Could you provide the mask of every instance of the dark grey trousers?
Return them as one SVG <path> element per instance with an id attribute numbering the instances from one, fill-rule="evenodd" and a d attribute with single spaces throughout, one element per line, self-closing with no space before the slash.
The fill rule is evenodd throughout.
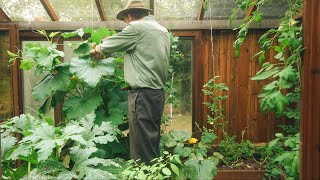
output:
<path id="1" fill-rule="evenodd" d="M 134 89 L 129 91 L 128 101 L 129 105 L 129 128 L 130 150 L 130 155 L 131 159 L 137 160 L 139 159 L 143 162 L 149 163 L 153 158 L 159 157 L 160 153 L 160 129 L 161 117 L 163 113 L 164 106 L 165 100 L 164 90 L 158 90 L 146 88 L 142 88 L 138 89 Z"/>

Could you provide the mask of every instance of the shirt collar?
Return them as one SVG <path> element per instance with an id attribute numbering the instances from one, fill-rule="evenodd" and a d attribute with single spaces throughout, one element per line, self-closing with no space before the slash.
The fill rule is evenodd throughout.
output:
<path id="1" fill-rule="evenodd" d="M 144 16 L 143 20 L 147 20 L 148 21 L 152 20 L 155 21 L 156 20 L 154 16 L 153 15 L 149 15 L 145 17 Z"/>

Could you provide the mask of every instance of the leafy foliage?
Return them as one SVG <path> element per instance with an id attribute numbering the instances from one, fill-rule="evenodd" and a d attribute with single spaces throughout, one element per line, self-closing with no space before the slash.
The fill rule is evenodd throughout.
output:
<path id="1" fill-rule="evenodd" d="M 268 166 L 266 170 L 266 176 L 271 179 L 277 179 L 281 174 L 282 178 L 284 175 L 286 179 L 299 179 L 299 174 L 300 152 L 300 133 L 297 134 L 293 136 L 286 137 L 281 133 L 277 133 L 275 139 L 269 143 L 267 151 L 267 153 L 269 156 L 269 162 Z"/>
<path id="2" fill-rule="evenodd" d="M 254 147 L 253 143 L 248 140 L 243 140 L 243 137 L 240 143 L 237 143 L 236 140 L 236 136 L 230 137 L 227 135 L 225 135 L 224 140 L 223 139 L 219 145 L 219 153 L 224 156 L 223 160 L 224 164 L 228 165 L 229 166 L 236 166 L 239 161 L 245 159 L 254 159 Z"/>
<path id="3" fill-rule="evenodd" d="M 300 96 L 295 96 L 296 100 L 290 101 L 291 92 L 300 94 L 301 84 L 301 54 L 303 50 L 302 41 L 302 24 L 295 18 L 302 12 L 300 12 L 303 0 L 294 0 L 292 1 L 288 1 L 289 5 L 289 9 L 281 20 L 278 28 L 270 30 L 260 37 L 259 42 L 262 50 L 254 56 L 259 56 L 259 60 L 262 65 L 262 69 L 251 79 L 253 80 L 260 81 L 270 79 L 272 79 L 272 82 L 264 86 L 260 95 L 260 106 L 261 110 L 275 112 L 278 117 L 282 116 L 286 116 L 289 118 L 297 119 L 299 116 L 299 106 L 298 104 Z M 231 23 L 238 11 L 247 11 L 250 6 L 256 6 L 256 8 L 251 15 L 242 22 L 235 30 L 238 30 L 238 38 L 234 43 L 236 54 L 238 57 L 240 53 L 240 46 L 244 41 L 250 26 L 253 22 L 261 22 L 263 15 L 260 9 L 270 0 L 263 0 L 253 1 L 241 0 L 237 1 L 238 7 L 234 12 L 230 19 Z M 265 62 L 265 54 L 271 50 L 275 51 L 276 55 L 274 56 L 275 62 Z M 295 110 L 292 109 L 293 106 Z"/>
<path id="4" fill-rule="evenodd" d="M 209 109 L 211 113 L 211 114 L 207 116 L 208 120 L 208 123 L 212 125 L 216 128 L 220 127 L 224 129 L 226 125 L 226 123 L 224 115 L 224 109 L 221 105 L 220 103 L 228 98 L 228 96 L 223 95 L 223 91 L 227 91 L 229 90 L 227 86 L 223 83 L 217 83 L 217 78 L 218 80 L 219 76 L 216 76 L 211 79 L 204 85 L 202 90 L 204 94 L 204 95 L 208 96 L 210 101 L 206 102 L 202 103 L 205 104 Z"/>
<path id="5" fill-rule="evenodd" d="M 300 109 L 301 83 L 301 63 L 303 48 L 302 39 L 303 35 L 303 31 L 301 19 L 297 18 L 301 15 L 301 11 L 303 4 L 303 0 L 289 0 L 288 3 L 289 8 L 282 18 L 278 27 L 270 30 L 260 37 L 258 42 L 262 50 L 255 55 L 259 57 L 259 61 L 262 66 L 261 70 L 251 79 L 258 81 L 272 80 L 268 84 L 263 87 L 262 92 L 259 96 L 260 100 L 260 109 L 267 112 L 274 112 L 279 117 L 286 117 L 295 120 L 294 126 L 280 125 L 289 136 L 285 138 L 282 133 L 277 133 L 275 139 L 269 143 L 269 147 L 266 154 L 269 161 L 268 167 L 266 171 L 266 176 L 271 179 L 278 179 L 280 175 L 289 179 L 298 179 L 299 175 L 299 133 L 295 134 L 299 131 Z M 238 38 L 234 43 L 235 51 L 235 55 L 239 57 L 240 51 L 240 45 L 244 42 L 250 26 L 253 22 L 261 22 L 263 18 L 263 14 L 261 12 L 261 8 L 270 0 L 259 0 L 255 1 L 241 0 L 237 0 L 238 7 L 230 18 L 231 24 L 238 12 L 242 11 L 246 12 L 251 5 L 257 7 L 248 18 L 244 19 L 240 25 L 235 28 L 238 32 Z M 274 61 L 266 62 L 266 52 L 275 51 Z"/>
<path id="6" fill-rule="evenodd" d="M 191 134 L 187 131 L 179 130 L 171 130 L 168 134 L 164 134 L 161 138 L 161 147 L 166 151 L 172 152 L 175 155 L 181 158 L 182 162 L 178 179 L 198 179 L 205 176 L 206 178 L 211 179 L 216 175 L 219 162 L 223 157 L 220 153 L 215 152 L 210 155 L 212 147 L 214 140 L 218 137 L 211 131 L 207 130 L 203 132 L 201 137 L 201 141 L 198 143 L 196 138 L 191 138 Z"/>
<path id="7" fill-rule="evenodd" d="M 116 177 L 107 171 L 100 168 L 107 166 L 120 166 L 111 160 L 95 157 L 94 153 L 98 151 L 97 144 L 106 144 L 115 141 L 118 131 L 108 122 L 103 122 L 100 126 L 95 124 L 95 114 L 93 113 L 86 116 L 79 121 L 73 121 L 63 127 L 55 127 L 50 125 L 46 122 L 36 119 L 29 115 L 23 115 L 14 118 L 1 127 L 6 130 L 7 135 L 4 139 L 2 151 L 5 165 L 14 160 L 24 160 L 29 164 L 26 179 L 35 179 L 38 177 L 45 177 L 51 179 L 54 177 L 66 179 L 70 179 L 74 178 L 81 179 L 89 179 L 93 177 L 96 179 L 108 179 Z M 12 135 L 18 131 L 25 135 L 16 145 L 17 140 Z M 13 174 L 17 171 L 12 168 L 11 172 L 5 172 L 8 174 Z M 31 164 L 35 166 L 31 174 Z M 92 166 L 98 167 L 93 168 Z"/>
<path id="8" fill-rule="evenodd" d="M 180 170 L 182 166 L 181 160 L 180 159 L 178 155 L 172 155 L 168 153 L 170 152 L 165 151 L 163 152 L 165 156 L 157 158 L 151 161 L 152 164 L 149 165 L 144 163 L 138 164 L 140 163 L 135 161 L 131 160 L 130 159 L 128 167 L 120 174 L 121 178 L 126 179 L 160 179 L 158 180 L 165 179 L 178 179 L 181 174 Z"/>

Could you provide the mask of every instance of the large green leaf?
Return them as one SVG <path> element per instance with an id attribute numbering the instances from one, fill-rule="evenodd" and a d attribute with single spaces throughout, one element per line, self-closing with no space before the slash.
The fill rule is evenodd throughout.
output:
<path id="1" fill-rule="evenodd" d="M 68 45 L 73 49 L 75 50 L 73 52 L 79 56 L 82 57 L 88 55 L 91 49 L 92 49 L 88 42 L 89 41 L 85 41 L 78 43 L 79 42 L 75 43 L 72 43 Z"/>
<path id="2" fill-rule="evenodd" d="M 174 148 L 174 153 L 177 154 L 182 157 L 187 157 L 191 154 L 192 150 L 191 148 L 187 147 L 180 147 L 176 146 L 178 147 Z"/>
<path id="3" fill-rule="evenodd" d="M 167 134 L 166 134 L 162 136 L 161 139 L 161 144 L 166 147 L 171 148 L 177 145 L 177 141 L 173 138 L 172 137 L 171 135 Z"/>
<path id="4" fill-rule="evenodd" d="M 216 135 L 212 132 L 203 132 L 201 139 L 201 142 L 205 143 L 212 144 L 215 139 L 218 138 L 217 135 Z"/>
<path id="5" fill-rule="evenodd" d="M 172 130 L 168 133 L 172 136 L 172 138 L 179 142 L 183 142 L 189 140 L 191 137 L 191 133 L 189 131 L 183 130 Z"/>
<path id="6" fill-rule="evenodd" d="M 56 69 L 52 73 L 48 75 L 39 83 L 33 88 L 32 92 L 32 96 L 37 100 L 39 100 L 47 98 L 53 93 L 57 91 L 67 91 L 69 87 L 71 75 L 69 71 L 69 66 L 67 65 L 63 65 L 56 67 Z"/>
<path id="7" fill-rule="evenodd" d="M 213 179 L 213 177 L 217 175 L 217 166 L 219 162 L 220 161 L 216 158 L 212 157 L 211 158 L 204 160 L 201 161 L 193 159 L 190 159 L 184 163 L 184 166 L 183 171 L 190 180 L 199 180 L 197 179 L 209 180 Z"/>
<path id="8" fill-rule="evenodd" d="M 62 109 L 66 114 L 68 118 L 72 119 L 76 119 L 81 118 L 95 111 L 102 103 L 103 102 L 101 97 L 99 93 L 96 91 L 91 91 L 83 93 L 83 97 L 73 97 L 65 101 L 65 102 Z"/>
<path id="9" fill-rule="evenodd" d="M 109 114 L 111 114 L 107 117 L 107 121 L 116 126 L 117 126 L 124 123 L 124 117 L 125 113 L 120 109 L 112 108 L 109 109 Z"/>
<path id="10" fill-rule="evenodd" d="M 89 84 L 91 87 L 95 87 L 98 83 L 100 80 L 102 76 L 106 76 L 111 75 L 114 73 L 114 69 L 113 64 L 114 58 L 109 58 L 101 60 L 100 61 L 94 60 L 88 56 L 84 57 L 76 57 L 72 59 L 71 64 L 70 71 L 75 74 L 78 78 Z"/>
<path id="11" fill-rule="evenodd" d="M 44 123 L 37 127 L 31 131 L 33 133 L 31 135 L 24 138 L 20 141 L 20 144 L 26 143 L 30 143 L 34 145 L 34 148 L 39 151 L 37 151 L 38 155 L 38 160 L 41 161 L 48 159 L 48 158 L 52 153 L 54 148 L 58 147 L 56 146 L 61 146 L 64 142 L 64 140 L 60 138 L 55 135 L 55 129 L 54 127 L 47 124 L 48 123 Z"/>
<path id="12" fill-rule="evenodd" d="M 1 159 L 5 159 L 4 158 L 9 150 L 11 150 L 15 145 L 17 141 L 17 138 L 9 135 L 5 137 L 4 138 L 3 134 L 1 134 Z"/>
<path id="13" fill-rule="evenodd" d="M 93 147 L 95 148 L 97 144 L 106 144 L 115 140 L 116 140 L 116 136 L 117 132 L 113 126 L 108 122 L 103 122 L 99 125 L 95 124 L 95 113 L 91 113 L 82 118 L 80 121 L 74 121 L 74 123 L 71 127 L 65 128 L 64 132 L 71 135 L 70 136 L 70 138 L 83 146 L 88 147 L 88 148 Z M 77 127 L 75 131 L 79 131 L 79 134 L 71 134 L 69 133 L 72 133 L 72 126 Z"/>
<path id="14" fill-rule="evenodd" d="M 83 149 L 78 146 L 77 146 L 70 148 L 70 152 L 75 163 L 72 170 L 74 172 L 78 172 L 78 179 L 116 179 L 116 177 L 108 171 L 97 168 L 92 168 L 92 166 L 102 165 L 103 166 L 113 166 L 118 167 L 119 165 L 113 161 L 112 160 L 96 158 L 90 158 L 90 157 L 93 153 L 97 151 L 97 149 L 95 148 L 87 148 Z"/>
<path id="15" fill-rule="evenodd" d="M 114 34 L 114 32 L 107 29 L 108 28 L 103 27 L 95 31 L 93 31 L 91 37 L 92 41 L 96 43 L 96 44 L 100 44 L 101 40 L 105 38 Z"/>
<path id="16" fill-rule="evenodd" d="M 36 119 L 32 116 L 29 114 L 22 114 L 19 116 L 13 117 L 12 119 L 5 124 L 0 127 L 7 130 L 6 131 L 13 133 L 20 133 L 24 135 L 25 136 L 29 135 L 31 133 L 30 131 L 40 124 L 40 121 Z"/>
<path id="17" fill-rule="evenodd" d="M 277 67 L 274 68 L 268 71 L 264 71 L 255 75 L 253 78 L 250 79 L 254 80 L 263 80 L 268 78 L 279 72 L 279 68 Z"/>

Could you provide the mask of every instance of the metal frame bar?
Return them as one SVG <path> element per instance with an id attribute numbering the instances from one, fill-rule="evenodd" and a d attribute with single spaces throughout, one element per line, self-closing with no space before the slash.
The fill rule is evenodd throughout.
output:
<path id="1" fill-rule="evenodd" d="M 55 12 L 50 4 L 48 0 L 40 0 L 41 3 L 45 9 L 52 21 L 59 21 L 59 19 Z"/>
<path id="2" fill-rule="evenodd" d="M 102 21 L 107 21 L 107 17 L 105 12 L 103 8 L 102 0 L 95 0 L 97 7 L 101 20 Z"/>

